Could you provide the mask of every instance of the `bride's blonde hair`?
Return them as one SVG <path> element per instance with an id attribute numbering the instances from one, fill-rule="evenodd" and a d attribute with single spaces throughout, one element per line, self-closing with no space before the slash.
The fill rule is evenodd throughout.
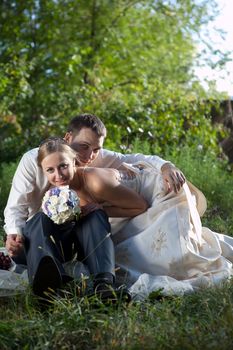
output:
<path id="1" fill-rule="evenodd" d="M 41 164 L 44 158 L 49 155 L 56 152 L 60 152 L 65 153 L 73 159 L 76 159 L 77 155 L 76 153 L 69 145 L 65 140 L 59 137 L 49 137 L 41 142 L 38 152 L 37 161 L 38 165 L 41 166 Z"/>

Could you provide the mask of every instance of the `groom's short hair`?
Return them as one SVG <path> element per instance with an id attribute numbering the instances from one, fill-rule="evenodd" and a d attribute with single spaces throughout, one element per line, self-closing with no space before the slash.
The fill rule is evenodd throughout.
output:
<path id="1" fill-rule="evenodd" d="M 78 133 L 81 129 L 85 128 L 89 128 L 94 132 L 96 133 L 98 137 L 102 137 L 100 136 L 106 137 L 106 132 L 107 134 L 106 128 L 103 122 L 96 116 L 92 114 L 82 114 L 74 117 L 70 122 L 67 128 L 67 132 Z"/>

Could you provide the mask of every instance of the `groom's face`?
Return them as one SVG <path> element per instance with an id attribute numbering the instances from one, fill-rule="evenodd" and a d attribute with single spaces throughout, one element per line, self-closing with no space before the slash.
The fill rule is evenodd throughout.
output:
<path id="1" fill-rule="evenodd" d="M 75 134 L 71 132 L 66 134 L 64 138 L 69 144 L 77 153 L 77 157 L 80 164 L 81 165 L 83 166 L 91 164 L 97 157 L 101 148 L 103 147 L 104 140 L 104 136 L 99 137 L 98 135 L 89 128 L 84 128 L 79 131 L 79 132 Z"/>

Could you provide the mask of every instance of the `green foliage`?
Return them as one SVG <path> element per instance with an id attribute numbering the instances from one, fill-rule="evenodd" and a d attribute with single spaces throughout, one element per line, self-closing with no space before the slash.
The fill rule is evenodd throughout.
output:
<path id="1" fill-rule="evenodd" d="M 0 169 L 0 228 L 1 226 L 0 233 L 0 246 L 2 245 L 3 233 L 2 229 L 3 223 L 3 212 L 6 205 L 11 185 L 11 183 L 14 173 L 16 169 L 17 163 L 2 163 Z"/>
<path id="2" fill-rule="evenodd" d="M 111 146 L 111 142 L 113 139 L 118 146 L 122 145 L 131 152 L 130 144 L 134 142 L 135 138 L 146 141 L 160 153 L 167 149 L 182 149 L 183 146 L 201 145 L 205 150 L 219 155 L 218 137 L 220 131 L 222 137 L 227 133 L 217 125 L 213 126 L 210 119 L 211 103 L 199 98 L 191 91 L 185 91 L 177 87 L 175 94 L 173 85 L 168 85 L 166 90 L 162 87 L 160 92 L 158 88 L 152 95 L 155 97 L 143 101 L 144 105 L 138 105 L 136 109 L 125 105 L 122 103 L 108 105 L 106 110 L 101 113 L 105 118 L 105 122 L 108 128 L 108 137 L 106 143 L 107 147 Z M 116 125 L 112 123 L 112 120 L 116 121 Z M 102 108 L 107 107 L 103 104 Z"/>
<path id="3" fill-rule="evenodd" d="M 25 1 L 0 1 L 0 37 L 1 41 L 0 56 L 0 121 L 1 138 L 0 143 L 0 160 L 5 161 L 13 160 L 25 150 L 38 144 L 41 139 L 53 134 L 62 134 L 70 118 L 78 113 L 91 112 L 101 117 L 109 129 L 109 145 L 115 144 L 119 147 L 126 140 L 130 144 L 136 136 L 143 136 L 161 149 L 167 146 L 181 146 L 186 141 L 190 144 L 194 139 L 210 148 L 216 149 L 216 131 L 211 128 L 209 120 L 210 98 L 195 80 L 192 69 L 196 53 L 193 33 L 198 33 L 202 24 L 211 18 L 214 2 L 203 1 L 198 4 L 193 0 L 172 1 L 152 0 L 135 1 L 113 1 L 93 0 L 88 2 L 83 0 L 59 1 L 48 0 L 44 1 L 29 0 Z"/>

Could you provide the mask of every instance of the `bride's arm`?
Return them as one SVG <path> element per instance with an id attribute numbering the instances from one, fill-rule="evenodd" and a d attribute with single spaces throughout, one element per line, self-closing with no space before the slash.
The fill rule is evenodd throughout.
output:
<path id="1" fill-rule="evenodd" d="M 109 204 L 103 207 L 109 217 L 133 217 L 138 215 L 146 211 L 148 207 L 148 204 L 143 197 L 142 197 L 132 189 L 126 187 L 119 183 L 115 171 L 111 169 L 100 169 L 94 168 L 89 173 L 88 171 L 86 181 L 87 179 L 88 190 L 92 192 L 93 195 L 99 203 L 107 202 Z"/>

